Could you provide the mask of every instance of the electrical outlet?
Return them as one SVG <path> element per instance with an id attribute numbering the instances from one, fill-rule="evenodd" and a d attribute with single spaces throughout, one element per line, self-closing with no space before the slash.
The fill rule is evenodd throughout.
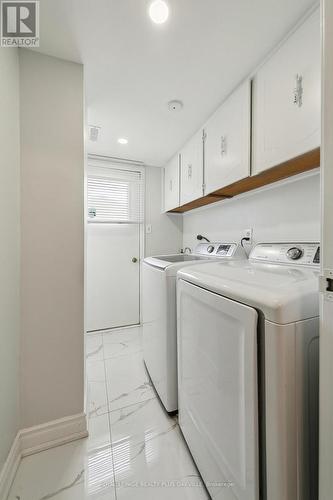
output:
<path id="1" fill-rule="evenodd" d="M 253 244 L 252 243 L 253 237 L 253 228 L 251 228 L 243 230 L 241 237 L 242 238 L 250 238 L 245 243 L 249 245 Z"/>

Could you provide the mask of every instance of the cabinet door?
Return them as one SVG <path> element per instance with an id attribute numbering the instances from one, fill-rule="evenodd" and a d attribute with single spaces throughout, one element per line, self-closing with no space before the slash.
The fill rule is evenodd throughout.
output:
<path id="1" fill-rule="evenodd" d="M 165 211 L 171 210 L 178 207 L 179 205 L 179 154 L 176 154 L 165 167 L 164 188 L 164 203 Z"/>
<path id="2" fill-rule="evenodd" d="M 209 120 L 205 127 L 206 136 L 205 145 L 205 195 L 216 190 L 246 177 L 250 175 L 250 143 L 251 137 L 250 133 L 251 121 L 251 85 L 250 81 L 246 81 L 229 97 Z"/>
<path id="3" fill-rule="evenodd" d="M 181 197 L 180 195 L 181 205 L 202 197 L 203 193 L 203 151 L 202 130 L 201 130 L 195 134 L 186 145 L 181 152 Z"/>
<path id="4" fill-rule="evenodd" d="M 258 72 L 254 81 L 254 119 L 253 123 L 254 141 L 253 173 L 258 173 L 320 146 L 321 92 L 320 22 L 319 12 L 317 9 L 278 50 Z"/>

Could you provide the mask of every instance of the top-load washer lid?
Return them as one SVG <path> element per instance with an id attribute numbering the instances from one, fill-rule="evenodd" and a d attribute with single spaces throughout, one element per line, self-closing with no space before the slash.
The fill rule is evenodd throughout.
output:
<path id="1" fill-rule="evenodd" d="M 318 316 L 319 312 L 319 244 L 268 244 L 261 244 L 254 248 L 251 253 L 248 261 L 216 262 L 209 265 L 203 264 L 187 267 L 178 272 L 178 278 L 182 279 L 208 290 L 253 307 L 263 312 L 266 319 L 279 324 L 284 324 Z"/>
<path id="2" fill-rule="evenodd" d="M 146 257 L 143 262 L 144 264 L 156 267 L 162 270 L 167 270 L 169 275 L 175 275 L 179 269 L 185 266 L 205 262 L 217 261 L 220 259 L 232 260 L 237 259 L 247 259 L 244 249 L 238 243 L 231 243 L 216 242 L 212 243 L 200 243 L 196 248 L 194 254 L 180 254 L 162 255 L 150 257 Z"/>
<path id="3" fill-rule="evenodd" d="M 204 260 L 210 257 L 202 256 L 197 256 L 189 254 L 174 254 L 176 255 L 159 256 L 157 259 L 166 262 L 168 266 L 169 265 L 173 263 L 184 262 L 199 260 Z"/>

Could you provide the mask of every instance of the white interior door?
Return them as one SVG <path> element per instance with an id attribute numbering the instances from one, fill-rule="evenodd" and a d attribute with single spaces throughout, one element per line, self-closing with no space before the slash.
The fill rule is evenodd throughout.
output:
<path id="1" fill-rule="evenodd" d="M 321 308 L 320 315 L 320 421 L 319 491 L 320 500 L 332 499 L 333 483 L 332 465 L 333 461 L 333 394 L 332 390 L 333 370 L 333 293 L 326 289 L 332 287 L 332 283 L 325 279 L 333 279 L 333 199 L 332 195 L 333 177 L 333 61 L 332 53 L 333 49 L 333 4 L 331 0 L 322 0 L 323 53 L 322 118 L 321 178 L 322 182 L 321 193 L 323 211 L 322 216 L 321 264 L 322 280 L 322 291 L 320 301 Z"/>
<path id="2" fill-rule="evenodd" d="M 140 323 L 139 322 L 139 226 L 135 224 L 88 224 L 87 239 L 87 327 L 88 331 L 98 330 Z M 138 260 L 132 263 L 133 258 Z"/>
<path id="3" fill-rule="evenodd" d="M 90 167 L 88 174 L 88 214 L 87 237 L 87 272 L 86 283 L 87 289 L 86 314 L 87 332 L 136 324 L 140 323 L 140 242 L 142 218 L 142 204 L 141 173 L 119 169 L 96 167 Z"/>

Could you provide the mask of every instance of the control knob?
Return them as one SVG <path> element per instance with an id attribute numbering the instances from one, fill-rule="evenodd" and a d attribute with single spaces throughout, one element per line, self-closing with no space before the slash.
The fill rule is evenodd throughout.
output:
<path id="1" fill-rule="evenodd" d="M 297 260 L 301 258 L 303 254 L 303 250 L 297 247 L 291 247 L 287 252 L 287 257 L 292 260 Z"/>
<path id="2" fill-rule="evenodd" d="M 209 245 L 207 248 L 207 252 L 210 253 L 212 253 L 214 250 L 214 246 L 213 245 Z"/>

